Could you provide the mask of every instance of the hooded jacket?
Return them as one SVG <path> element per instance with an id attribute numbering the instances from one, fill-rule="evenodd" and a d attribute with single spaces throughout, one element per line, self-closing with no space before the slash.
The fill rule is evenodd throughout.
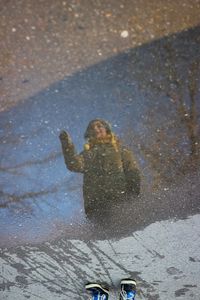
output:
<path id="1" fill-rule="evenodd" d="M 90 144 L 86 144 L 85 149 L 79 154 L 76 153 L 75 147 L 71 140 L 61 139 L 63 153 L 66 166 L 71 171 L 83 173 L 83 189 L 84 205 L 86 214 L 95 208 L 107 207 L 123 198 L 126 193 L 140 194 L 140 176 L 137 164 L 132 152 L 126 148 L 122 146 L 115 136 L 108 130 L 108 135 L 106 139 L 93 140 Z"/>

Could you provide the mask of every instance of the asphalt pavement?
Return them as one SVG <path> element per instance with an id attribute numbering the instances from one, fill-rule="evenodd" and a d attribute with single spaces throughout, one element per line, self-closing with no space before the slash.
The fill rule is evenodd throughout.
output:
<path id="1" fill-rule="evenodd" d="M 118 299 L 120 278 L 128 277 L 135 278 L 138 286 L 137 299 L 161 300 L 178 299 L 200 300 L 200 237 L 199 233 L 200 219 L 199 189 L 200 135 L 200 104 L 198 100 L 200 95 L 200 52 L 199 1 L 90 1 L 21 1 L 1 1 L 0 10 L 0 149 L 1 157 L 0 174 L 1 178 L 0 209 L 0 300 L 27 299 L 88 299 L 84 286 L 87 281 L 107 282 L 111 292 L 110 299 Z M 108 217 L 90 221 L 86 218 L 83 207 L 82 184 L 82 175 L 72 173 L 65 168 L 58 136 L 62 128 L 70 132 L 78 152 L 83 150 L 85 128 L 90 120 L 99 117 L 108 120 L 112 125 L 113 130 L 136 155 L 142 178 L 141 194 L 112 207 Z"/>

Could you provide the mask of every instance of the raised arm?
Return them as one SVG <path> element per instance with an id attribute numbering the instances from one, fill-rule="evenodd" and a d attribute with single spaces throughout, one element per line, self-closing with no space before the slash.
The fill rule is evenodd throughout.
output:
<path id="1" fill-rule="evenodd" d="M 73 143 L 69 135 L 66 131 L 62 131 L 59 136 L 61 142 L 63 155 L 64 156 L 64 160 L 67 167 L 70 171 L 79 172 L 83 173 L 84 171 L 84 159 L 82 154 L 77 154 Z"/>

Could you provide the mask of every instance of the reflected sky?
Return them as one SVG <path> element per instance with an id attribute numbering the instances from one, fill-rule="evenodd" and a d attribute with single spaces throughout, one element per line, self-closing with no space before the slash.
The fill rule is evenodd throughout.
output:
<path id="1" fill-rule="evenodd" d="M 190 166 L 199 164 L 199 118 L 200 104 L 197 100 L 199 96 L 199 50 L 200 32 L 198 27 L 179 34 L 174 35 L 128 51 L 66 78 L 56 83 L 8 111 L 2 112 L 0 118 L 1 181 L 0 224 L 2 240 L 23 237 L 32 240 L 49 236 L 61 225 L 71 226 L 75 221 L 83 225 L 85 221 L 82 194 L 82 176 L 67 171 L 64 163 L 58 136 L 62 129 L 69 131 L 77 148 L 78 152 L 82 150 L 84 142 L 83 135 L 88 122 L 92 119 L 99 117 L 107 120 L 112 124 L 114 132 L 135 152 L 143 178 L 143 190 L 144 200 L 146 191 L 160 190 L 164 186 L 169 187 L 177 177 L 179 181 L 191 172 Z M 195 145 L 195 156 L 191 150 Z"/>

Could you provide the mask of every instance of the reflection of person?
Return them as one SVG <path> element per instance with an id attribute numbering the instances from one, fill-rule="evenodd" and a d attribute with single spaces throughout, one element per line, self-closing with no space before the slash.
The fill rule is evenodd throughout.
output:
<path id="1" fill-rule="evenodd" d="M 97 283 L 89 283 L 85 285 L 86 290 L 89 291 L 92 297 L 92 300 L 108 300 L 109 296 L 109 289 L 101 284 Z M 136 291 L 136 281 L 132 279 L 122 279 L 121 282 L 120 300 L 133 300 L 135 299 Z"/>
<path id="2" fill-rule="evenodd" d="M 76 153 L 74 145 L 68 133 L 64 131 L 61 132 L 60 137 L 66 167 L 71 171 L 84 173 L 83 186 L 83 191 L 85 211 L 87 215 L 91 214 L 99 208 L 106 208 L 123 198 L 124 194 L 131 193 L 138 195 L 140 191 L 140 177 L 138 168 L 132 152 L 123 146 L 121 144 L 119 140 L 112 131 L 109 123 L 101 119 L 95 119 L 89 123 L 84 136 L 87 141 L 83 151 L 79 154 Z"/>

